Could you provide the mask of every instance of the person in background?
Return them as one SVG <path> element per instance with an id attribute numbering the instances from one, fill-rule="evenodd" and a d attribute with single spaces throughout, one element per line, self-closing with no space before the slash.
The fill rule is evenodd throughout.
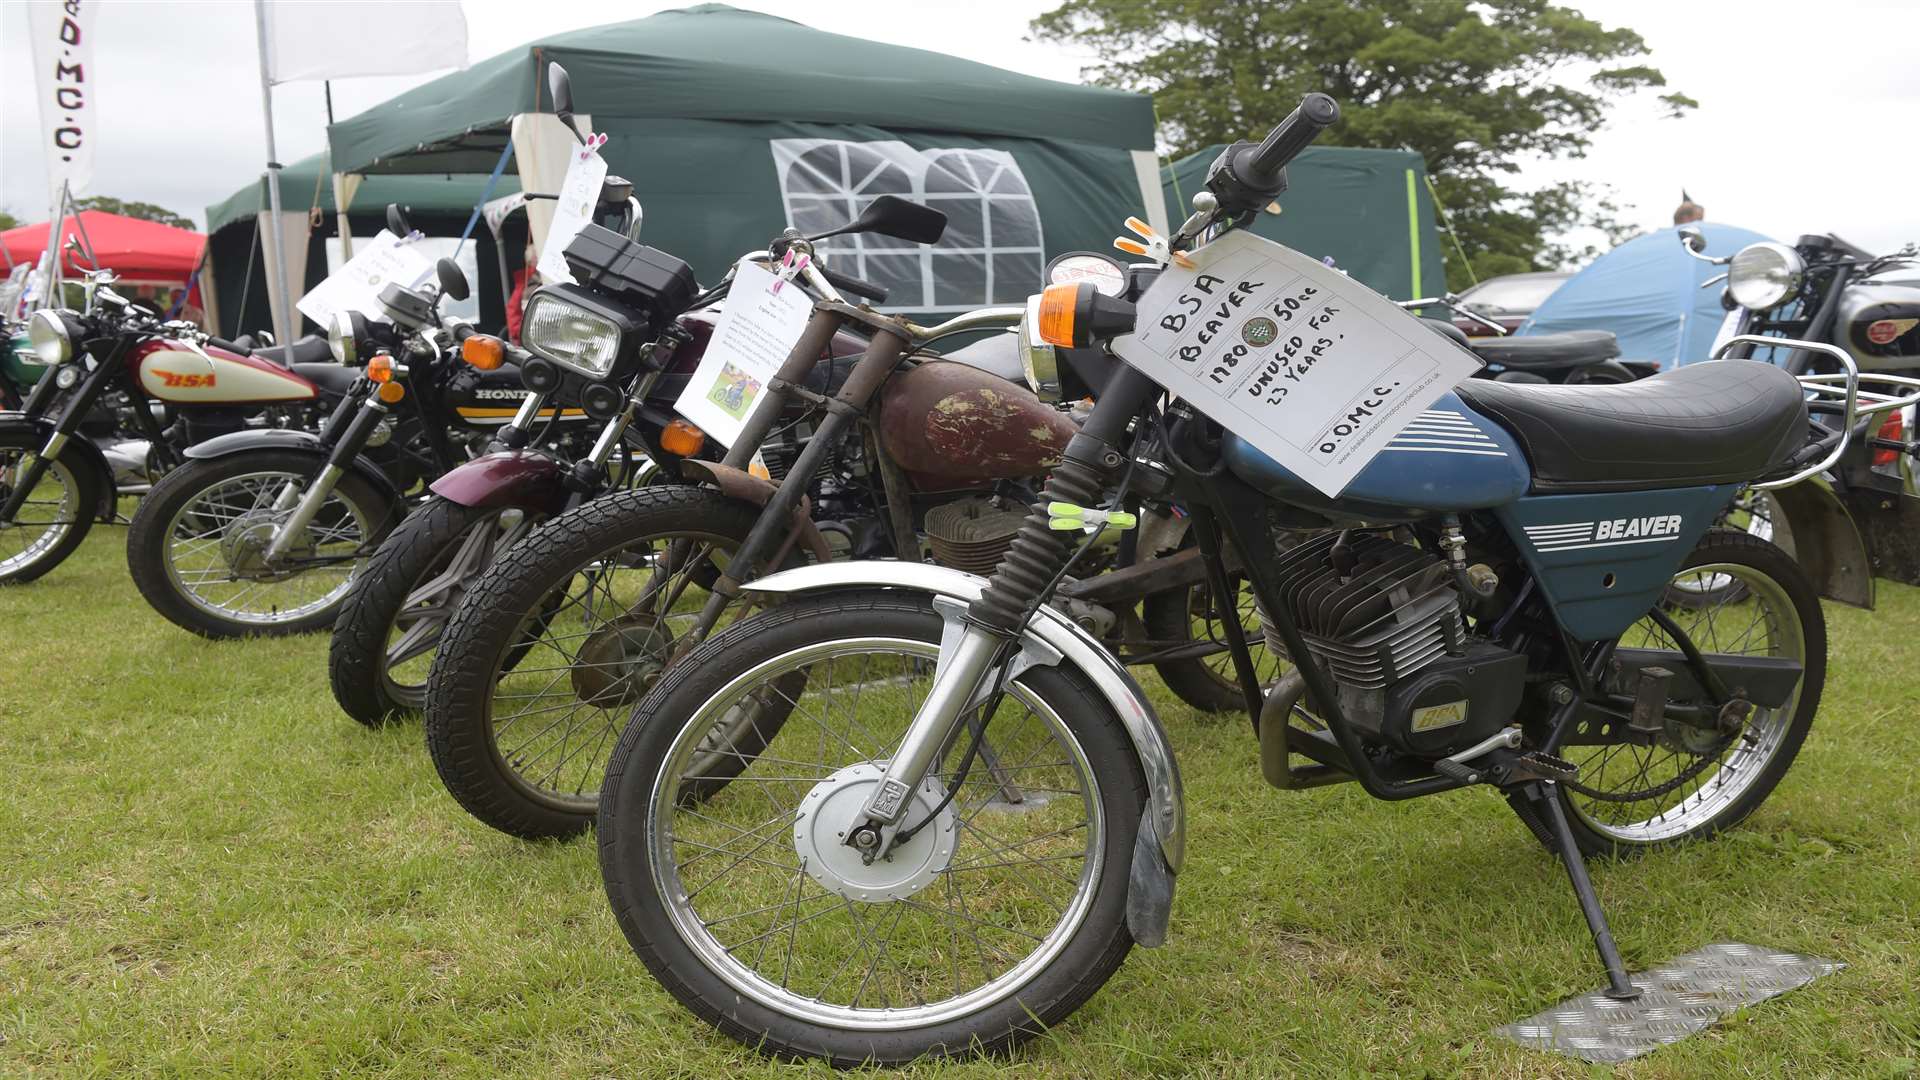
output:
<path id="1" fill-rule="evenodd" d="M 528 295 L 539 283 L 535 267 L 537 256 L 530 239 L 524 251 L 523 266 L 514 274 L 514 287 L 510 295 L 506 313 L 507 339 L 516 344 L 520 344 L 523 320 Z"/>
<path id="2" fill-rule="evenodd" d="M 1682 195 L 1682 202 L 1675 211 L 1673 217 L 1673 224 L 1677 226 L 1702 221 L 1705 215 L 1703 207 L 1693 202 L 1683 188 Z"/>

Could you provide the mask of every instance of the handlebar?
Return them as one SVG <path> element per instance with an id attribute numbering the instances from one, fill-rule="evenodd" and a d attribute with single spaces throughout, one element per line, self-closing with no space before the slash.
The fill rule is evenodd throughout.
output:
<path id="1" fill-rule="evenodd" d="M 823 276 L 838 290 L 863 297 L 875 303 L 884 303 L 889 295 L 889 289 L 852 276 L 839 273 L 822 265 L 820 269 Z"/>
<path id="2" fill-rule="evenodd" d="M 1298 107 L 1277 125 L 1259 145 L 1250 152 L 1242 152 L 1239 165 L 1250 172 L 1246 179 L 1264 177 L 1277 182 L 1279 171 L 1312 142 L 1320 132 L 1339 120 L 1340 110 L 1334 100 L 1326 94 L 1317 92 L 1306 94 Z"/>

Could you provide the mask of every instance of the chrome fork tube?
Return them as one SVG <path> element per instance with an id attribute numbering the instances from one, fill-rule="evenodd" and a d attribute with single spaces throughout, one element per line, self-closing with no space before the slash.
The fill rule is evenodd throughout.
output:
<path id="1" fill-rule="evenodd" d="M 335 487 L 343 469 L 338 465 L 329 463 L 308 487 L 291 514 L 277 529 L 264 554 L 264 558 L 269 564 L 283 558 L 297 535 L 303 534 Z M 289 483 L 287 491 L 297 491 L 297 486 Z"/>
<path id="2" fill-rule="evenodd" d="M 596 468 L 603 466 L 620 443 L 637 411 L 660 376 L 657 371 L 648 371 L 635 385 L 622 410 L 607 422 L 587 456 L 587 461 Z"/>
<path id="3" fill-rule="evenodd" d="M 908 796 L 933 766 L 941 748 L 950 742 L 964 713 L 988 675 L 994 659 L 1006 639 L 995 631 L 969 623 L 951 651 L 943 649 L 932 685 L 893 758 L 885 766 L 883 778 L 864 809 L 869 822 L 886 825 L 898 824 L 908 804 Z"/>

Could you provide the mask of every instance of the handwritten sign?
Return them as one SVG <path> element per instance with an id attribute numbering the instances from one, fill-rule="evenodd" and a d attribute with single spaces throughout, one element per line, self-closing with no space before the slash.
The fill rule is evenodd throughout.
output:
<path id="1" fill-rule="evenodd" d="M 767 386 L 791 352 L 811 316 L 813 301 L 801 288 L 774 289 L 775 275 L 745 260 L 738 265 L 722 313 L 701 362 L 675 405 L 677 412 L 728 447 L 737 439 L 751 414 L 767 398 Z"/>
<path id="2" fill-rule="evenodd" d="M 1481 362 L 1362 284 L 1295 251 L 1245 232 L 1234 232 L 1192 253 L 1193 269 L 1168 268 L 1138 303 L 1137 332 L 1114 342 L 1115 353 L 1327 495 L 1335 497 L 1404 426 L 1441 395 L 1480 368 Z"/>
<path id="3" fill-rule="evenodd" d="M 368 244 L 361 246 L 354 256 L 299 300 L 296 306 L 301 313 L 322 327 L 328 327 L 337 312 L 356 311 L 375 321 L 390 321 L 378 302 L 379 293 L 387 284 L 396 283 L 407 289 L 417 289 L 433 272 L 433 265 L 411 242 L 383 229 Z"/>
<path id="4" fill-rule="evenodd" d="M 541 248 L 537 270 L 543 281 L 550 283 L 576 283 L 564 260 L 564 249 L 592 220 L 609 166 L 596 150 L 598 141 L 592 147 L 582 146 L 574 150 L 560 189 L 549 228 Z"/>

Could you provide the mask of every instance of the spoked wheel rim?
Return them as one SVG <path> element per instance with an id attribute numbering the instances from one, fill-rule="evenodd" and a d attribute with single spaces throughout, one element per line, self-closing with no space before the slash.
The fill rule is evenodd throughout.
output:
<path id="1" fill-rule="evenodd" d="M 80 485 L 66 462 L 56 459 L 49 462 L 35 488 L 12 521 L 0 523 L 0 577 L 24 569 L 59 545 L 86 510 L 78 505 Z M 8 497 L 37 454 L 30 450 L 16 447 L 0 449 L 0 500 Z"/>
<path id="2" fill-rule="evenodd" d="M 1237 694 L 1240 690 L 1240 683 L 1228 642 L 1222 605 L 1214 603 L 1211 587 L 1204 583 L 1189 589 L 1189 622 L 1196 642 L 1206 641 L 1220 646 L 1221 651 L 1202 657 L 1202 664 L 1222 686 Z M 1231 575 L 1228 582 L 1256 675 L 1261 686 L 1269 687 L 1289 668 L 1266 646 L 1256 598 L 1239 575 Z"/>
<path id="3" fill-rule="evenodd" d="M 590 814 L 597 808 L 599 786 L 608 759 L 634 706 L 669 665 L 708 597 L 705 586 L 724 569 L 738 541 L 723 535 L 682 531 L 632 542 L 577 567 L 543 609 L 524 623 L 506 654 L 496 662 L 486 727 L 489 746 L 503 774 L 532 800 L 569 812 Z M 663 599 L 668 607 L 663 618 L 654 608 Z"/>
<path id="4" fill-rule="evenodd" d="M 935 823 L 901 847 L 903 865 L 875 867 L 872 900 L 856 864 L 839 877 L 830 864 L 845 861 L 838 817 L 865 799 L 856 784 L 875 775 L 922 698 L 939 652 L 935 643 L 884 637 L 846 637 L 789 650 L 732 679 L 684 724 L 654 777 L 647 813 L 647 850 L 654 886 L 679 937 L 732 990 L 782 1014 L 841 1029 L 885 1030 L 927 1026 L 968 1016 L 1008 998 L 1056 959 L 1086 921 L 1100 875 L 1106 832 L 1101 793 L 1086 751 L 1051 705 L 1020 682 L 1013 683 L 986 731 L 999 763 L 994 772 L 975 766 L 942 820 L 935 809 L 964 753 L 965 737 L 949 747 L 928 786 L 914 793 L 905 825 L 936 814 Z M 720 794 L 696 803 L 686 792 L 700 781 L 703 736 L 718 717 L 751 691 L 803 672 L 806 681 L 781 731 Z M 1002 781 L 1021 787 L 1017 808 Z"/>
<path id="5" fill-rule="evenodd" d="M 492 563 L 497 555 L 525 535 L 531 524 L 523 511 L 509 508 L 477 521 L 466 531 L 445 559 L 438 560 L 415 584 L 389 628 L 379 674 L 387 694 L 394 700 L 413 709 L 423 709 L 432 662 L 443 632 L 473 581 Z"/>
<path id="6" fill-rule="evenodd" d="M 1562 753 L 1581 768 L 1577 779 L 1566 783 L 1571 809 L 1592 830 L 1622 844 L 1650 844 L 1679 837 L 1709 824 L 1750 791 L 1786 740 L 1804 688 L 1804 678 L 1786 702 L 1775 708 L 1754 708 L 1737 734 L 1723 735 L 1668 720 L 1666 732 L 1645 748 L 1631 744 L 1567 747 Z M 1676 578 L 1695 576 L 1697 593 L 1708 580 L 1727 583 L 1713 590 L 1725 599 L 1713 603 L 1672 605 L 1669 614 L 1704 653 L 1774 656 L 1807 664 L 1807 646 L 1800 616 L 1783 586 L 1764 571 L 1742 564 L 1716 563 L 1685 569 Z M 1658 625 L 1645 618 L 1620 639 L 1623 646 L 1671 649 L 1676 645 Z"/>
<path id="7" fill-rule="evenodd" d="M 271 626 L 294 622 L 338 604 L 350 588 L 357 563 L 371 532 L 370 512 L 335 489 L 323 503 L 297 546 L 296 564 L 290 569 L 268 568 L 260 558 L 275 526 L 291 512 L 271 509 L 289 483 L 303 490 L 308 478 L 290 471 L 263 470 L 224 478 L 188 498 L 168 523 L 163 560 L 171 587 L 192 606 L 215 617 L 244 625 Z"/>

